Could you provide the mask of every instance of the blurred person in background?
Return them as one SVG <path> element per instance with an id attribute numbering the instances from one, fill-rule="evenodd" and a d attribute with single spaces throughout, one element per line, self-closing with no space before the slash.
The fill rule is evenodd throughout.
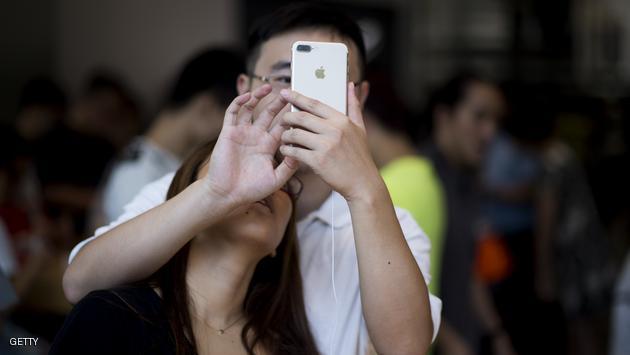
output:
<path id="1" fill-rule="evenodd" d="M 101 69 L 95 69 L 88 77 L 83 93 L 70 109 L 66 122 L 69 126 L 78 131 L 90 135 L 98 136 L 108 142 L 117 151 L 126 146 L 133 137 L 137 135 L 141 128 L 141 121 L 138 106 L 131 91 L 117 75 L 107 70 Z"/>
<path id="2" fill-rule="evenodd" d="M 601 176 L 608 185 L 605 185 L 608 193 L 604 195 L 605 202 L 612 204 L 613 215 L 608 224 L 611 235 L 614 244 L 615 254 L 625 254 L 614 289 L 614 301 L 612 309 L 610 342 L 609 355 L 616 355 L 626 354 L 630 348 L 630 307 L 630 248 L 630 207 L 628 203 L 630 199 L 630 188 L 627 183 L 630 179 L 630 156 L 627 144 L 624 150 L 605 160 L 605 164 L 601 164 Z M 626 97 L 621 102 L 618 118 L 625 118 L 630 117 L 630 98 Z M 624 142 L 630 142 L 630 120 L 624 119 L 622 129 L 622 137 Z M 614 179 L 611 183 L 609 179 L 611 175 Z"/>
<path id="3" fill-rule="evenodd" d="M 422 152 L 431 162 L 446 197 L 446 222 L 440 269 L 440 295 L 444 301 L 444 318 L 437 345 L 440 354 L 515 354 L 507 332 L 495 307 L 489 291 L 474 272 L 476 245 L 482 232 L 480 170 L 488 148 L 495 134 L 498 124 L 505 112 L 505 102 L 501 90 L 493 83 L 473 74 L 463 73 L 453 77 L 432 95 L 425 116 L 430 138 Z M 488 340 L 482 343 L 482 338 Z"/>
<path id="4" fill-rule="evenodd" d="M 7 231 L 1 219 L 0 220 L 0 353 L 4 355 L 27 355 L 46 354 L 48 350 L 48 343 L 42 339 L 38 343 L 38 347 L 34 348 L 22 348 L 11 345 L 11 339 L 18 337 L 34 337 L 37 335 L 32 334 L 13 323 L 10 318 L 13 309 L 17 306 L 19 301 L 15 286 L 23 281 L 26 276 L 24 270 L 20 270 L 15 256 L 13 253 L 13 246 Z"/>
<path id="5" fill-rule="evenodd" d="M 103 215 L 92 222 L 97 226 L 109 223 L 123 213 L 123 208 L 143 186 L 176 169 L 182 160 L 193 149 L 203 142 L 217 137 L 221 128 L 223 116 L 228 104 L 237 94 L 233 79 L 244 71 L 244 60 L 235 52 L 224 49 L 207 49 L 198 53 L 184 65 L 170 93 L 164 106 L 144 135 L 136 137 L 130 145 L 125 148 L 120 159 L 115 160 L 105 181 L 99 209 Z"/>
<path id="6" fill-rule="evenodd" d="M 115 102 L 108 93 L 111 86 L 101 80 L 92 80 L 88 90 L 70 109 L 66 110 L 65 96 L 58 86 L 48 80 L 37 79 L 28 83 L 20 100 L 20 109 L 16 118 L 14 129 L 1 132 L 9 134 L 11 139 L 2 139 L 3 153 L 8 155 L 4 167 L 5 185 L 0 193 L 0 214 L 7 225 L 17 260 L 17 269 L 12 280 L 20 301 L 10 315 L 11 323 L 41 338 L 43 342 L 52 340 L 70 307 L 60 286 L 69 249 L 83 232 L 88 209 L 96 193 L 96 188 L 107 163 L 114 154 L 115 148 L 105 139 L 93 134 L 98 129 L 91 125 L 92 117 L 109 117 L 111 112 L 103 114 L 96 111 L 108 111 L 111 106 L 106 102 Z"/>
<path id="7" fill-rule="evenodd" d="M 31 291 L 45 258 L 45 250 L 46 242 L 40 233 L 41 219 L 37 214 L 39 208 L 38 201 L 24 201 L 24 192 L 23 188 L 27 180 L 28 172 L 32 171 L 30 161 L 24 143 L 13 129 L 0 131 L 0 272 L 6 279 L 1 281 L 6 282 L 0 293 L 5 302 L 10 295 L 12 299 L 12 308 L 6 308 L 0 311 L 0 338 L 3 342 L 0 346 L 0 354 L 41 354 L 47 352 L 47 345 L 44 339 L 39 343 L 40 347 L 28 351 L 9 346 L 9 339 L 15 337 L 27 337 L 40 336 L 42 327 L 31 327 L 32 324 L 26 324 L 20 314 L 24 305 L 23 300 Z M 40 320 L 39 324 L 46 323 L 46 320 Z M 56 323 L 53 327 L 60 325 Z"/>
<path id="8" fill-rule="evenodd" d="M 483 214 L 488 223 L 488 233 L 501 248 L 508 265 L 505 271 L 498 277 L 485 280 L 491 287 L 492 293 L 499 312 L 516 348 L 520 354 L 565 354 L 565 328 L 557 305 L 538 303 L 534 294 L 534 261 L 535 197 L 542 170 L 542 164 L 537 144 L 541 141 L 542 123 L 548 126 L 544 112 L 540 112 L 541 107 L 551 109 L 552 99 L 544 105 L 536 105 L 530 92 L 516 85 L 506 85 L 506 92 L 510 109 L 499 132 L 490 146 L 483 168 L 482 178 L 484 195 Z M 543 349 L 531 342 L 531 325 L 540 322 L 538 336 L 546 345 Z M 520 307 L 513 307 L 516 302 Z M 482 261 L 488 263 L 493 261 Z"/>
<path id="9" fill-rule="evenodd" d="M 446 221 L 444 195 L 440 181 L 430 161 L 421 155 L 409 134 L 411 114 L 396 92 L 388 76 L 382 71 L 370 71 L 367 76 L 370 83 L 370 95 L 366 103 L 365 118 L 369 148 L 395 205 L 409 211 L 431 240 L 431 277 L 430 290 L 432 294 L 439 295 L 439 281 L 442 252 L 443 235 Z"/>
<path id="10" fill-rule="evenodd" d="M 43 250 L 46 243 L 44 238 L 45 230 L 45 218 L 42 213 L 42 201 L 40 184 L 36 174 L 37 170 L 35 159 L 43 148 L 41 141 L 58 125 L 65 110 L 65 96 L 59 87 L 48 79 L 39 78 L 30 81 L 26 84 L 19 101 L 19 108 L 14 126 L 3 129 L 0 133 L 0 223 L 4 226 L 8 242 L 5 246 L 11 250 L 5 251 L 14 257 L 12 272 L 6 272 L 11 278 L 18 295 L 22 296 L 29 288 L 41 262 Z"/>
<path id="11" fill-rule="evenodd" d="M 38 182 L 35 176 L 32 160 L 32 152 L 27 152 L 28 148 L 26 144 L 16 132 L 10 128 L 0 131 L 0 219 L 4 225 L 14 251 L 18 260 L 23 261 L 27 256 L 27 251 L 24 247 L 28 244 L 28 237 L 38 219 L 41 208 Z"/>
<path id="12" fill-rule="evenodd" d="M 15 241 L 6 225 L 7 217 L 11 218 L 14 214 L 1 213 L 0 218 L 0 269 L 6 277 L 10 279 L 14 277 L 18 269 L 18 259 L 16 255 L 17 250 L 16 245 L 17 239 Z M 10 154 L 14 151 L 10 146 L 0 148 L 0 205 L 4 211 L 12 189 L 14 185 L 14 178 L 13 174 L 14 170 L 14 155 Z M 0 135 L 5 136 L 3 131 Z M 0 137 L 5 139 L 8 137 Z M 25 222 L 28 226 L 28 221 Z"/>
<path id="13" fill-rule="evenodd" d="M 8 232 L 2 219 L 0 219 L 0 269 L 3 273 L 5 275 L 10 279 L 15 274 L 17 267 L 17 263 L 13 247 Z"/>
<path id="14" fill-rule="evenodd" d="M 20 337 L 41 337 L 40 347 L 36 350 L 45 353 L 47 347 L 46 342 L 52 340 L 66 313 L 69 309 L 58 284 L 61 280 L 65 266 L 57 261 L 65 259 L 67 251 L 55 258 L 50 258 L 55 249 L 49 238 L 48 229 L 40 215 L 32 217 L 25 213 L 21 214 L 13 208 L 12 213 L 7 213 L 6 203 L 3 208 L 3 215 L 0 219 L 0 264 L 4 273 L 10 280 L 19 302 L 6 313 L 5 327 L 0 329 L 3 338 Z M 6 198 L 19 186 L 13 178 L 6 178 L 11 175 L 11 165 L 14 161 L 9 150 L 2 149 L 0 155 L 0 199 Z M 9 225 L 20 226 L 15 233 L 11 233 Z M 20 349 L 12 349 L 8 354 L 22 354 Z"/>
<path id="15" fill-rule="evenodd" d="M 24 87 L 18 103 L 18 112 L 15 119 L 15 130 L 20 137 L 26 142 L 33 143 L 40 139 L 50 132 L 62 120 L 66 113 L 66 106 L 67 104 L 65 95 L 61 88 L 54 82 L 48 78 L 40 77 L 30 80 Z"/>
<path id="16" fill-rule="evenodd" d="M 549 100 L 540 98 L 537 93 L 528 95 L 527 105 L 530 109 L 522 108 L 521 113 L 529 113 L 527 120 L 541 156 L 542 174 L 537 184 L 535 196 L 536 222 L 534 245 L 534 289 L 541 308 L 537 313 L 541 315 L 532 321 L 543 320 L 549 332 L 553 331 L 557 334 L 564 328 L 566 332 L 565 348 L 567 354 L 605 354 L 609 311 L 611 304 L 611 295 L 615 269 L 610 241 L 601 222 L 589 184 L 582 164 L 570 146 L 560 140 L 554 132 L 557 114 Z M 552 313 L 554 304 L 558 305 L 562 324 L 557 324 Z M 548 339 L 549 347 L 553 346 L 553 339 Z M 518 290 L 522 293 L 527 291 L 522 287 Z M 523 271 L 531 274 L 531 269 Z M 562 353 L 556 350 L 554 354 Z"/>
<path id="17" fill-rule="evenodd" d="M 13 347 L 10 342 L 13 334 L 7 329 L 8 327 L 6 322 L 7 314 L 10 310 L 17 302 L 17 298 L 10 282 L 4 271 L 6 267 L 6 262 L 4 265 L 0 264 L 0 353 L 8 355 L 19 355 L 20 352 Z M 3 251 L 3 239 L 4 237 L 2 227 L 0 224 L 0 257 L 4 258 L 8 256 Z"/>
<path id="18" fill-rule="evenodd" d="M 129 121 L 129 112 L 134 106 L 122 84 L 110 77 L 102 74 L 96 74 L 89 78 L 84 92 L 71 106 L 66 116 L 45 136 L 40 141 L 38 150 L 34 157 L 37 174 L 42 190 L 42 200 L 44 213 L 50 221 L 68 230 L 72 234 L 67 236 L 69 243 L 85 231 L 87 220 L 87 214 L 97 197 L 97 188 L 110 161 L 116 154 L 117 148 L 110 136 L 110 130 L 126 129 L 124 122 Z"/>
<path id="19" fill-rule="evenodd" d="M 41 141 L 47 136 L 58 126 L 65 116 L 67 104 L 65 95 L 61 88 L 52 80 L 44 77 L 39 77 L 28 81 L 22 90 L 18 103 L 18 109 L 13 125 L 2 127 L 0 142 L 4 159 L 3 166 L 5 183 L 10 185 L 11 189 L 6 189 L 0 199 L 0 217 L 4 218 L 11 235 L 18 238 L 21 233 L 28 232 L 40 213 L 42 206 L 41 186 L 37 174 L 36 157 L 46 148 Z"/>
<path id="20" fill-rule="evenodd" d="M 611 327 L 609 355 L 623 355 L 627 354 L 630 347 L 630 317 L 630 253 L 627 253 L 626 259 L 622 267 L 621 272 L 615 286 L 613 307 L 612 308 Z"/>

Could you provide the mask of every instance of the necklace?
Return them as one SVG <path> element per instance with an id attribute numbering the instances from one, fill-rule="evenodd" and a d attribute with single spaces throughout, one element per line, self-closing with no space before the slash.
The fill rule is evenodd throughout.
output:
<path id="1" fill-rule="evenodd" d="M 222 328 L 216 328 L 208 323 L 205 319 L 199 318 L 196 314 L 195 317 L 200 320 L 207 326 L 212 329 L 216 331 L 218 335 L 223 335 L 229 329 L 238 323 L 243 317 L 243 315 L 239 316 L 236 320 L 226 326 Z"/>

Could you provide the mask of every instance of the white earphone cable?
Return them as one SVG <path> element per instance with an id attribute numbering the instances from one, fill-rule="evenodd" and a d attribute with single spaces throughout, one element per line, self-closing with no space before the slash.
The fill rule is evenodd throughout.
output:
<path id="1" fill-rule="evenodd" d="M 335 302 L 334 317 L 334 322 L 333 329 L 330 346 L 330 355 L 334 354 L 334 346 L 336 337 L 337 325 L 337 318 L 338 302 L 335 284 L 335 236 L 334 219 L 335 215 L 334 210 L 334 191 L 331 197 L 332 202 L 331 207 L 331 255 L 331 281 L 332 285 L 333 297 Z"/>

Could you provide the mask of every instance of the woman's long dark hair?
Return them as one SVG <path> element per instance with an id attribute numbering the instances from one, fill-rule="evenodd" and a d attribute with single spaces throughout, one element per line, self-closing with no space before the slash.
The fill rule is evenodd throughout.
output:
<path id="1" fill-rule="evenodd" d="M 266 257 L 257 264 L 244 301 L 243 310 L 247 321 L 242 330 L 241 339 L 248 353 L 253 355 L 255 347 L 260 346 L 271 354 L 318 354 L 317 349 L 306 319 L 296 239 L 295 217 L 292 215 L 275 257 Z M 148 280 L 161 291 L 163 303 L 174 339 L 177 355 L 188 355 L 197 354 L 196 343 L 189 310 L 191 301 L 186 281 L 187 264 L 190 246 L 190 241 Z M 167 194 L 167 199 L 174 197 L 195 181 L 200 168 L 210 155 L 214 147 L 214 141 L 201 147 L 186 159 L 175 175 Z"/>

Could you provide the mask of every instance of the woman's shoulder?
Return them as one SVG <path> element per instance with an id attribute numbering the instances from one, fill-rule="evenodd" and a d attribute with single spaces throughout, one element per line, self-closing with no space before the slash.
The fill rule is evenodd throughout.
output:
<path id="1" fill-rule="evenodd" d="M 103 290 L 92 291 L 76 304 L 74 310 L 82 311 L 86 309 L 94 311 L 95 314 L 104 313 L 109 314 L 108 319 L 113 315 L 133 315 L 140 319 L 158 317 L 161 313 L 161 301 L 159 297 L 152 288 L 145 286 L 127 286 L 118 288 Z"/>
<path id="2" fill-rule="evenodd" d="M 133 286 L 91 292 L 75 305 L 57 336 L 51 350 L 51 354 L 72 353 L 94 353 L 100 351 L 106 353 L 110 350 L 115 350 L 119 353 L 126 353 L 144 349 L 148 346 L 153 347 L 152 343 L 165 341 L 169 339 L 168 323 L 166 318 L 161 312 L 161 300 L 150 287 L 137 287 Z"/>

